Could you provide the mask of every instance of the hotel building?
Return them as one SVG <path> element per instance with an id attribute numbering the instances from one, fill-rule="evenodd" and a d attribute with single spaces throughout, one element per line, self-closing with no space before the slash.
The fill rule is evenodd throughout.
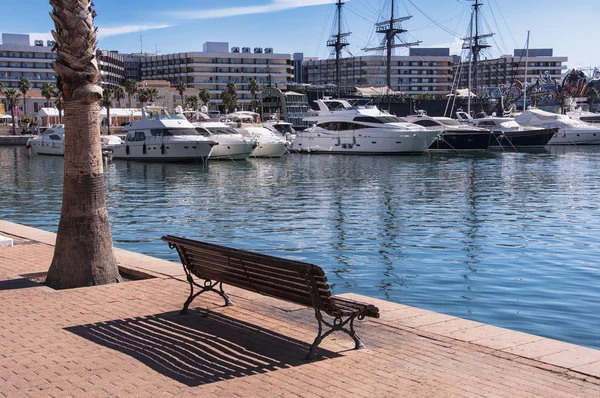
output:
<path id="1" fill-rule="evenodd" d="M 393 56 L 391 73 L 392 89 L 413 95 L 430 93 L 435 94 L 448 94 L 451 90 L 453 75 L 453 65 L 457 57 L 449 55 L 449 48 L 411 48 L 408 56 Z M 357 86 L 385 86 L 387 62 L 385 56 L 357 56 L 340 59 L 342 92 L 352 93 Z M 304 81 L 309 84 L 320 85 L 335 84 L 336 76 L 336 63 L 334 59 L 321 60 L 310 59 L 303 61 L 304 75 Z"/>
<path id="2" fill-rule="evenodd" d="M 255 48 L 251 51 L 249 47 L 233 47 L 229 50 L 229 42 L 208 42 L 203 45 L 203 52 L 191 52 L 149 56 L 134 54 L 125 57 L 126 70 L 133 76 L 137 69 L 135 63 L 140 62 L 139 73 L 141 80 L 165 80 L 171 82 L 173 86 L 180 80 L 185 82 L 188 87 L 200 90 L 205 89 L 211 94 L 210 104 L 217 105 L 221 103 L 221 94 L 226 88 L 228 82 L 232 81 L 236 83 L 238 101 L 244 109 L 248 109 L 252 98 L 249 88 L 249 84 L 252 79 L 256 80 L 261 90 L 271 85 L 285 90 L 294 80 L 293 58 L 291 54 L 275 54 L 272 48 Z"/>
<path id="3" fill-rule="evenodd" d="M 41 95 L 39 91 L 45 83 L 49 82 L 56 86 L 56 76 L 50 64 L 56 59 L 56 54 L 53 50 L 54 42 L 50 41 L 35 40 L 32 46 L 30 42 L 30 36 L 26 34 L 11 34 L 3 33 L 0 48 L 0 82 L 6 88 L 18 89 L 19 82 L 23 77 L 28 79 L 31 84 L 31 90 L 27 95 L 27 101 L 21 101 L 19 105 L 22 113 L 30 115 L 37 112 L 46 100 L 41 100 Z M 123 57 L 114 51 L 103 52 L 99 59 L 99 66 L 102 84 L 124 84 L 124 68 Z M 28 109 L 23 109 L 26 103 Z"/>
<path id="4" fill-rule="evenodd" d="M 472 81 L 477 80 L 477 87 L 497 87 L 500 85 L 509 85 L 516 80 L 523 82 L 525 79 L 525 68 L 527 60 L 527 80 L 530 81 L 533 77 L 542 75 L 556 80 L 561 81 L 564 71 L 568 68 L 564 63 L 568 62 L 568 57 L 556 56 L 553 55 L 553 49 L 529 49 L 526 56 L 526 51 L 522 49 L 515 49 L 512 55 L 504 55 L 498 58 L 492 59 L 485 59 L 479 60 L 475 71 L 472 71 Z M 467 88 L 469 84 L 468 79 L 469 66 L 467 62 L 463 63 L 457 62 L 455 65 L 455 70 L 460 69 L 460 88 Z"/>

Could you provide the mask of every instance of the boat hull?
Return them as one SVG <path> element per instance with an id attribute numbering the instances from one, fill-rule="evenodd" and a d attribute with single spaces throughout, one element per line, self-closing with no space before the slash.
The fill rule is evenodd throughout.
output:
<path id="1" fill-rule="evenodd" d="M 251 154 L 253 150 L 253 146 L 246 143 L 228 143 L 220 142 L 219 145 L 214 146 L 213 149 L 208 158 L 210 160 L 246 160 Z"/>
<path id="2" fill-rule="evenodd" d="M 549 141 L 548 145 L 600 145 L 600 129 L 580 130 L 574 130 L 565 128 L 561 128 L 553 138 Z"/>
<path id="3" fill-rule="evenodd" d="M 522 148 L 538 148 L 546 146 L 555 134 L 557 130 L 555 129 L 542 129 L 538 130 L 508 131 L 507 132 L 495 131 L 497 134 L 490 147 L 508 149 L 506 150 Z"/>
<path id="4" fill-rule="evenodd" d="M 128 142 L 115 146 L 113 150 L 113 159 L 123 159 L 145 161 L 166 161 L 170 162 L 199 161 L 205 162 L 211 153 L 214 143 L 207 141 L 185 141 L 165 142 L 157 141 L 148 141 Z"/>
<path id="5" fill-rule="evenodd" d="M 252 152 L 250 156 L 254 158 L 278 158 L 284 155 L 287 151 L 287 145 L 283 142 L 258 142 L 257 146 Z"/>
<path id="6" fill-rule="evenodd" d="M 338 134 L 334 132 L 306 130 L 298 134 L 292 144 L 292 150 L 297 152 L 306 153 L 364 154 L 419 154 L 424 152 L 434 141 L 441 132 L 425 130 L 400 132 L 396 131 L 389 131 L 377 134 L 373 133 L 356 134 L 351 131 L 346 133 L 342 131 Z"/>
<path id="7" fill-rule="evenodd" d="M 459 130 L 457 131 L 446 131 L 438 136 L 436 140 L 429 146 L 428 151 L 451 152 L 469 152 L 486 151 L 494 139 L 494 135 L 488 131 L 469 131 Z"/>

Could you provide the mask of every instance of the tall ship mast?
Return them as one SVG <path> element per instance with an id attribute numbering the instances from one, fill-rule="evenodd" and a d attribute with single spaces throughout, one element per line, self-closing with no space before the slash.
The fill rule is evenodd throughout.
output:
<path id="1" fill-rule="evenodd" d="M 336 60 L 335 64 L 336 68 L 335 78 L 337 90 L 337 95 L 339 99 L 341 96 L 341 78 L 340 61 L 341 53 L 343 48 L 349 45 L 347 38 L 351 33 L 349 32 L 342 33 L 342 8 L 343 4 L 345 4 L 342 0 L 338 0 L 336 4 L 337 9 L 336 18 L 337 33 L 332 35 L 330 39 L 326 42 L 328 47 L 333 47 L 335 52 Z"/>
<path id="2" fill-rule="evenodd" d="M 403 47 L 410 47 L 419 45 L 421 41 L 409 43 L 404 42 L 397 36 L 403 33 L 407 32 L 407 30 L 402 28 L 401 23 L 413 17 L 410 16 L 395 18 L 395 1 L 391 0 L 391 15 L 390 19 L 375 24 L 376 28 L 376 32 L 385 35 L 380 45 L 376 47 L 364 48 L 363 50 L 368 52 L 373 51 L 379 51 L 386 50 L 387 55 L 386 84 L 388 88 L 392 89 L 391 78 L 391 61 L 393 50 L 394 48 Z"/>
<path id="3" fill-rule="evenodd" d="M 469 28 L 470 32 L 470 36 L 463 39 L 464 40 L 462 48 L 468 50 L 469 50 L 469 60 L 470 64 L 469 69 L 469 93 L 473 86 L 476 92 L 478 88 L 478 82 L 477 63 L 479 59 L 480 53 L 483 49 L 492 47 L 488 44 L 486 39 L 492 37 L 495 33 L 481 34 L 479 32 L 479 25 L 480 19 L 479 10 L 483 3 L 480 3 L 480 0 L 473 0 L 473 11 L 471 16 L 471 20 Z"/>

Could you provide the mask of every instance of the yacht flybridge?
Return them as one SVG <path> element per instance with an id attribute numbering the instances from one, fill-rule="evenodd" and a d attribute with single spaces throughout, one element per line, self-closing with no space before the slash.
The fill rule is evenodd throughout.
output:
<path id="1" fill-rule="evenodd" d="M 375 106 L 370 105 L 353 107 L 345 100 L 324 100 L 315 100 L 319 107 L 318 115 L 306 117 L 302 120 L 309 122 L 312 126 L 298 134 L 292 144 L 292 149 L 298 152 L 317 153 L 365 154 L 421 154 L 432 144 L 443 129 L 427 129 L 421 126 L 407 122 L 403 119 L 381 111 Z"/>
<path id="2" fill-rule="evenodd" d="M 153 161 L 206 161 L 211 153 L 213 146 L 218 143 L 198 133 L 195 126 L 182 115 L 169 115 L 164 109 L 148 107 L 142 110 L 142 119 L 133 122 L 124 129 L 127 133 L 124 143 L 114 147 L 113 154 L 113 159 L 123 159 Z"/>

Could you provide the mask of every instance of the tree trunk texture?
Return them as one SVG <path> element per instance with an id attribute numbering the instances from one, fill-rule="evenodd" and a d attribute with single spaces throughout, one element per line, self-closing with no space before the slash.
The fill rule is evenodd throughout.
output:
<path id="1" fill-rule="evenodd" d="M 99 285 L 121 281 L 112 245 L 112 239 L 106 204 L 100 137 L 99 103 L 103 91 L 98 85 L 99 75 L 96 57 L 96 30 L 93 25 L 94 12 L 90 0 L 49 0 L 54 9 L 51 15 L 57 29 L 52 33 L 57 43 L 57 61 L 51 64 L 58 75 L 58 85 L 63 94 L 65 130 L 64 174 L 63 199 L 54 255 L 46 280 L 48 286 L 59 289 Z"/>

